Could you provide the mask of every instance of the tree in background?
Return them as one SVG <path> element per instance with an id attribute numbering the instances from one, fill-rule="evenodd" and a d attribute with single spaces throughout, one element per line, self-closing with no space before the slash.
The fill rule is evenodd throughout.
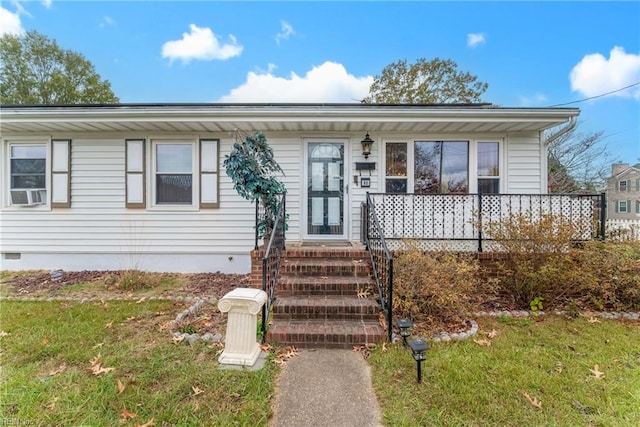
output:
<path id="1" fill-rule="evenodd" d="M 78 53 L 60 48 L 56 41 L 35 31 L 30 31 L 21 36 L 6 34 L 0 38 L 0 103 L 5 104 L 46 104 L 116 103 L 120 100 L 112 92 L 109 81 L 102 80 L 91 63 Z"/>
<path id="2" fill-rule="evenodd" d="M 607 146 L 604 142 L 602 131 L 585 134 L 578 133 L 575 128 L 550 143 L 548 147 L 548 192 L 553 193 L 568 193 L 593 192 L 603 189 L 603 185 L 608 174 L 611 162 L 609 156 Z"/>
<path id="3" fill-rule="evenodd" d="M 369 90 L 369 94 L 364 101 L 368 103 L 382 103 L 397 104 L 401 103 L 414 104 L 459 103 L 468 103 L 481 102 L 480 96 L 488 89 L 488 84 L 478 81 L 477 76 L 458 70 L 455 62 L 449 59 L 441 59 L 437 57 L 429 61 L 424 58 L 419 58 L 415 64 L 407 64 L 407 60 L 400 60 L 385 67 L 380 76 L 376 76 Z"/>

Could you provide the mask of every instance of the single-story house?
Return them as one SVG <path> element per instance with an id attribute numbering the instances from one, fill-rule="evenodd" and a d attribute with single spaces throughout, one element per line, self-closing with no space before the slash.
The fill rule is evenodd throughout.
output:
<path id="1" fill-rule="evenodd" d="M 184 272 L 250 272 L 255 236 L 255 206 L 237 195 L 223 167 L 223 159 L 232 149 L 236 132 L 264 132 L 285 175 L 281 178 L 287 188 L 288 242 L 361 240 L 362 205 L 368 193 L 419 194 L 502 194 L 537 195 L 547 193 L 547 162 L 545 130 L 558 128 L 552 138 L 573 127 L 580 110 L 573 108 L 504 108 L 486 104 L 438 105 L 307 104 L 122 104 L 114 105 L 10 106 L 1 107 L 0 246 L 2 269 L 120 270 L 134 268 L 151 271 Z"/>

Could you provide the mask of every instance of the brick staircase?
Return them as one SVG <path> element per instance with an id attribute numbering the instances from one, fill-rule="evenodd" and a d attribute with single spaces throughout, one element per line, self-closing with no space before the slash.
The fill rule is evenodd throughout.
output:
<path id="1" fill-rule="evenodd" d="M 288 247 L 283 255 L 272 313 L 271 322 L 267 335 L 267 341 L 285 345 L 312 348 L 351 348 L 356 345 L 376 343 L 386 338 L 385 331 L 379 324 L 380 308 L 376 301 L 370 296 L 375 286 L 371 273 L 369 255 L 363 247 L 341 247 L 328 245 Z M 362 294 L 369 288 L 368 297 Z"/>

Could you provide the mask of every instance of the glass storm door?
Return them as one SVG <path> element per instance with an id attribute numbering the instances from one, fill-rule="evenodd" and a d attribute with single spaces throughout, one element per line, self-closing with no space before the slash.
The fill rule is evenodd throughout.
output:
<path id="1" fill-rule="evenodd" d="M 344 237 L 344 143 L 338 142 L 330 143 L 309 143 L 308 150 L 308 185 L 307 230 L 307 234 L 311 237 L 315 236 L 330 237 Z"/>

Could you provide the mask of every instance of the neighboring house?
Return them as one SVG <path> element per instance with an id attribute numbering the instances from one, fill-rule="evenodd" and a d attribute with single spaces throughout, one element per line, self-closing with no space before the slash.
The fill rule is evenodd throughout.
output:
<path id="1" fill-rule="evenodd" d="M 606 191 L 607 197 L 607 218 L 614 220 L 625 220 L 640 219 L 640 163 L 631 166 L 626 163 L 614 163 L 612 167 L 611 177 L 607 178 L 607 187 Z"/>
<path id="2" fill-rule="evenodd" d="M 286 175 L 282 178 L 288 189 L 286 204 L 289 220 L 286 236 L 289 242 L 340 240 L 360 241 L 362 204 L 368 193 L 545 194 L 547 179 L 545 130 L 561 126 L 556 136 L 572 127 L 580 110 L 572 108 L 500 108 L 485 104 L 458 105 L 279 104 L 183 104 L 125 105 L 87 106 L 3 106 L 1 111 L 0 246 L 2 269 L 140 269 L 154 271 L 189 272 L 250 272 L 250 252 L 254 246 L 255 206 L 237 195 L 223 168 L 224 157 L 232 148 L 235 129 L 248 133 L 263 131 Z M 362 141 L 372 141 L 370 154 L 364 153 Z M 627 171 L 630 182 L 637 190 L 637 180 Z"/>

